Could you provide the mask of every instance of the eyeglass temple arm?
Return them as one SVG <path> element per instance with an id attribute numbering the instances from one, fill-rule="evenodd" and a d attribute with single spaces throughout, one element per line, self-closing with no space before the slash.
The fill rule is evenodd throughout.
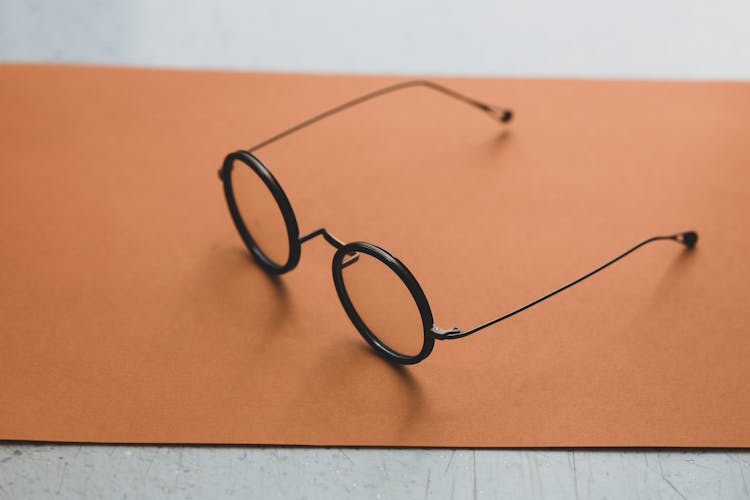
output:
<path id="1" fill-rule="evenodd" d="M 339 112 L 379 96 L 406 88 L 419 86 L 428 88 L 463 102 L 481 110 L 502 123 L 506 123 L 510 121 L 513 115 L 510 109 L 494 106 L 475 99 L 433 82 L 426 80 L 411 80 L 388 86 L 358 97 L 314 116 L 275 135 L 249 148 L 247 152 L 253 152 L 321 120 Z"/>
<path id="2" fill-rule="evenodd" d="M 457 327 L 447 330 L 442 329 L 438 327 L 433 327 L 432 332 L 435 337 L 439 339 L 455 339 L 465 337 L 513 316 L 563 291 L 601 271 L 645 245 L 652 242 L 662 240 L 672 240 L 683 244 L 689 249 L 695 248 L 698 238 L 697 232 L 692 231 L 688 231 L 666 236 L 657 236 L 649 238 L 641 242 L 609 261 L 603 264 L 586 274 L 563 286 L 521 307 L 492 320 L 466 331 L 463 331 Z"/>

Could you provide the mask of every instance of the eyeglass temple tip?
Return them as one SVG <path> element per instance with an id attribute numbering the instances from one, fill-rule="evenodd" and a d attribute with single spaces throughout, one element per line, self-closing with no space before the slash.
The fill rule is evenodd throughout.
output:
<path id="1" fill-rule="evenodd" d="M 488 114 L 502 123 L 507 123 L 511 121 L 514 115 L 511 109 L 490 105 L 482 102 L 476 101 L 477 107 L 488 113 Z"/>
<path id="2" fill-rule="evenodd" d="M 506 109 L 507 110 L 503 110 L 500 120 L 501 122 L 506 123 L 512 120 L 513 116 L 513 114 L 512 110 Z"/>
<path id="3" fill-rule="evenodd" d="M 695 231 L 687 231 L 675 235 L 675 239 L 679 242 L 685 245 L 688 249 L 692 249 L 696 246 L 698 239 L 698 233 Z"/>

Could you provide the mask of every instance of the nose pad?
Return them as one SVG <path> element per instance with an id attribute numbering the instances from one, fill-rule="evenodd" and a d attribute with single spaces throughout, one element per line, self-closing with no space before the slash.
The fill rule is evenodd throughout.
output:
<path id="1" fill-rule="evenodd" d="M 347 253 L 347 258 L 342 261 L 341 268 L 343 269 L 352 264 L 353 264 L 358 261 L 359 257 L 359 256 L 358 252 L 349 252 L 351 253 Z"/>

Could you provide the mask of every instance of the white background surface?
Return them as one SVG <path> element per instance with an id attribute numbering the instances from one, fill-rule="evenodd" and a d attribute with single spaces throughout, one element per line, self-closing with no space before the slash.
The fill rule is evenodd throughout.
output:
<path id="1" fill-rule="evenodd" d="M 68 61 L 96 63 L 275 70 L 431 74 L 741 79 L 750 77 L 750 3 L 746 0 L 631 0 L 618 2 L 591 0 L 554 1 L 402 0 L 265 0 L 261 1 L 137 0 L 114 2 L 87 0 L 1 0 L 0 5 L 0 57 L 4 60 Z"/>
<path id="2" fill-rule="evenodd" d="M 465 75 L 720 79 L 750 79 L 750 1 L 644 0 L 613 2 L 591 0 L 551 1 L 336 1 L 332 0 L 238 1 L 38 1 L 0 0 L 0 61 L 50 61 L 181 67 L 294 71 Z M 743 451 L 573 450 L 419 450 L 238 447 L 185 447 L 66 445 L 0 443 L 0 498 L 66 497 L 189 498 L 257 497 L 328 498 L 356 497 L 377 498 L 750 498 L 750 454 Z"/>

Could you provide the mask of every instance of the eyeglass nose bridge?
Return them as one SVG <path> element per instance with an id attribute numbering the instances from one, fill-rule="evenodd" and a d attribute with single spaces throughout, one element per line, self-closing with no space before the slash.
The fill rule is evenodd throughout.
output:
<path id="1" fill-rule="evenodd" d="M 340 240 L 334 236 L 324 228 L 320 228 L 300 237 L 298 241 L 300 245 L 321 234 L 326 241 L 338 251 L 346 245 Z M 341 267 L 344 268 L 354 263 L 358 260 L 359 256 L 357 252 L 353 252 L 351 253 L 347 253 L 348 258 L 347 258 L 342 261 Z"/>

